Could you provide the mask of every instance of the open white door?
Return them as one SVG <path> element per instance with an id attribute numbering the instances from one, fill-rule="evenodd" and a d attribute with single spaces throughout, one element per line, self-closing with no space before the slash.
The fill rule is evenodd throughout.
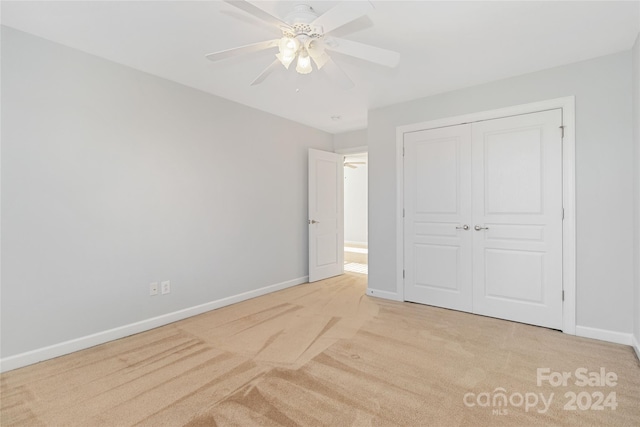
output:
<path id="1" fill-rule="evenodd" d="M 311 149 L 309 149 L 308 202 L 309 220 L 309 282 L 313 282 L 338 275 L 343 274 L 344 264 L 344 217 L 343 206 L 344 176 L 343 155 Z"/>

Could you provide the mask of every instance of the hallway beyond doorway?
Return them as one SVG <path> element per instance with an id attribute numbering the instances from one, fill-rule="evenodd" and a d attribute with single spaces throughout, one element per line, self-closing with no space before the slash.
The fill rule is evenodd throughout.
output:
<path id="1" fill-rule="evenodd" d="M 344 268 L 345 272 L 352 272 L 364 274 L 368 274 L 368 249 L 366 245 L 362 244 L 351 243 L 345 242 L 344 252 Z"/>

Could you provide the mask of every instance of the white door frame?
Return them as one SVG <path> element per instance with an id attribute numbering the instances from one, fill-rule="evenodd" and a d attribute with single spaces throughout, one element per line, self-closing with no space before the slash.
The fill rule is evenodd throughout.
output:
<path id="1" fill-rule="evenodd" d="M 418 131 L 500 118 L 554 109 L 562 109 L 564 133 L 562 154 L 563 158 L 563 206 L 564 210 L 562 259 L 564 300 L 563 305 L 563 332 L 568 334 L 575 335 L 576 323 L 576 239 L 575 142 L 575 96 L 565 97 L 493 110 L 428 121 L 414 124 L 396 127 L 396 180 L 397 184 L 396 229 L 396 296 L 400 301 L 404 301 L 404 281 L 403 276 L 404 254 L 404 229 L 403 225 L 404 185 L 403 146 L 404 134 Z"/>
<path id="2" fill-rule="evenodd" d="M 351 155 L 368 153 L 368 146 L 359 146 L 355 147 L 339 149 L 335 150 L 335 153 L 340 154 L 347 155 Z"/>

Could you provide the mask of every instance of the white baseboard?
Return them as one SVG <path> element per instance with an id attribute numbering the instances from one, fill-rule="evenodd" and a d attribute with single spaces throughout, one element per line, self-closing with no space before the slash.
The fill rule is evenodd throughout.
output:
<path id="1" fill-rule="evenodd" d="M 575 335 L 577 336 L 596 339 L 615 343 L 628 345 L 632 345 L 633 335 L 630 333 L 623 333 L 601 329 L 581 326 L 576 326 L 575 331 Z"/>
<path id="2" fill-rule="evenodd" d="M 355 245 L 361 247 L 368 247 L 368 242 L 352 241 L 346 241 L 345 239 L 345 244 L 346 246 L 351 245 Z"/>
<path id="3" fill-rule="evenodd" d="M 71 353 L 162 326 L 200 314 L 219 308 L 308 282 L 308 276 L 299 278 L 265 287 L 228 297 L 180 310 L 101 332 L 30 351 L 16 355 L 0 359 L 0 372 L 4 372 L 22 367 Z"/>
<path id="4" fill-rule="evenodd" d="M 640 361 L 640 339 L 634 335 L 632 337 L 632 346 L 634 349 L 637 357 Z"/>
<path id="5" fill-rule="evenodd" d="M 397 293 L 393 292 L 377 290 L 375 289 L 367 288 L 366 293 L 366 294 L 370 296 L 377 297 L 390 300 L 398 301 L 402 301 L 402 300 Z"/>

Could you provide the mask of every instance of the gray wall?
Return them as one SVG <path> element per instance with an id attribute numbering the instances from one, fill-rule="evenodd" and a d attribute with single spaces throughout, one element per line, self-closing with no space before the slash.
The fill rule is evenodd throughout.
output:
<path id="1" fill-rule="evenodd" d="M 576 101 L 577 245 L 577 325 L 627 333 L 633 329 L 633 232 L 633 167 L 631 75 L 632 54 L 628 51 L 621 53 L 416 100 L 370 111 L 368 119 L 369 175 L 369 287 L 373 290 L 396 292 L 396 230 L 395 226 L 396 184 L 395 149 L 397 126 L 573 95 Z"/>
<path id="2" fill-rule="evenodd" d="M 634 305 L 634 334 L 637 347 L 640 345 L 640 34 L 639 34 L 632 49 L 633 61 L 633 122 L 635 158 L 634 195 L 635 206 L 634 215 L 635 224 L 634 243 L 634 264 L 635 268 L 634 287 L 635 292 Z M 640 352 L 640 347 L 636 349 Z"/>
<path id="3" fill-rule="evenodd" d="M 333 135 L 334 143 L 334 150 L 337 152 L 354 152 L 354 149 L 359 149 L 367 145 L 367 129 L 341 133 Z"/>
<path id="4" fill-rule="evenodd" d="M 91 334 L 307 275 L 307 147 L 332 151 L 332 135 L 236 104 L 54 43 L 2 27 L 2 212 L 2 289 L 1 312 L 2 358 Z M 149 282 L 171 279 L 172 291 L 169 295 L 149 297 Z"/>
<path id="5" fill-rule="evenodd" d="M 352 156 L 354 157 L 347 157 L 347 160 L 358 161 L 365 161 L 365 164 L 360 164 L 355 168 L 344 167 L 344 236 L 345 242 L 366 244 L 368 240 L 368 226 L 367 222 L 368 200 L 368 168 L 366 162 L 366 157 Z"/>

